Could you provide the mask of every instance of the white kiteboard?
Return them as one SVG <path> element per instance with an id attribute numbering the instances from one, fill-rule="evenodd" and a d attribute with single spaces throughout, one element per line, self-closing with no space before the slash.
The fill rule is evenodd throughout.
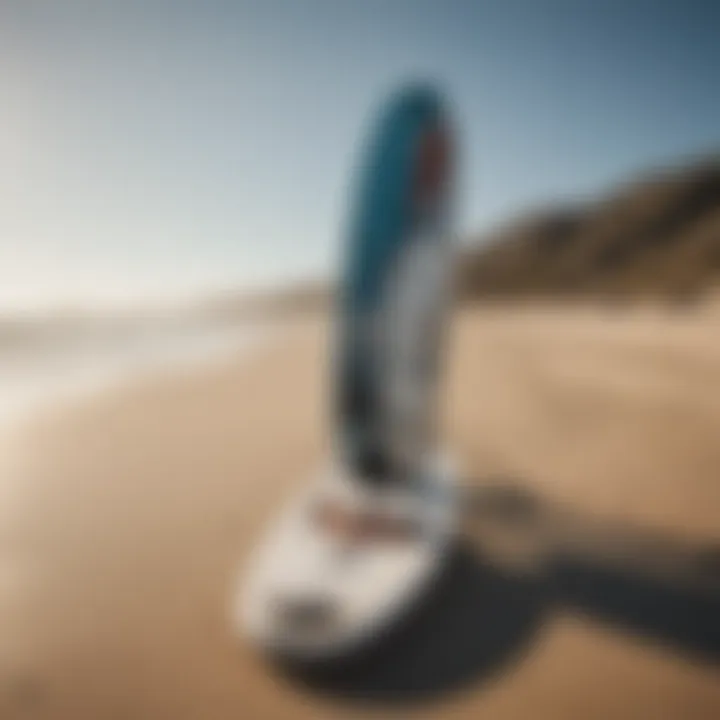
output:
<path id="1" fill-rule="evenodd" d="M 242 576 L 233 607 L 233 622 L 240 633 L 263 649 L 297 660 L 331 660 L 381 636 L 418 598 L 441 567 L 453 539 L 457 521 L 453 473 L 438 451 L 434 428 L 434 404 L 451 266 L 450 240 L 448 226 L 448 127 L 443 106 L 432 89 L 411 87 L 389 102 L 366 156 L 357 211 L 352 225 L 348 260 L 339 303 L 337 375 L 336 453 L 329 469 L 289 501 L 254 552 Z"/>
<path id="2" fill-rule="evenodd" d="M 439 569 L 455 528 L 455 507 L 448 469 L 436 460 L 423 480 L 401 488 L 392 487 L 370 492 L 336 468 L 302 491 L 288 504 L 251 559 L 241 586 L 238 622 L 246 635 L 259 646 L 285 657 L 309 661 L 333 659 L 357 649 L 391 625 L 426 588 Z"/>

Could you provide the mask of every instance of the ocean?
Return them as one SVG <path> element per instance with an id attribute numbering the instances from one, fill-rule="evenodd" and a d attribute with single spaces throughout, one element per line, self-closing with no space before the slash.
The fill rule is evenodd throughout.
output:
<path id="1" fill-rule="evenodd" d="M 226 318 L 219 319 L 184 317 L 178 315 L 146 316 L 138 314 L 127 317 L 0 317 L 0 429 L 15 426 L 41 409 L 125 383 L 144 375 L 177 370 L 244 351 L 267 335 L 270 328 Z"/>

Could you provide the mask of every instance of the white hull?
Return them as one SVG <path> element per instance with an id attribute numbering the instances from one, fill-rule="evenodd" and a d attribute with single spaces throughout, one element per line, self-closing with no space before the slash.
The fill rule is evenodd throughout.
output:
<path id="1" fill-rule="evenodd" d="M 266 650 L 294 659 L 310 661 L 329 660 L 371 642 L 417 600 L 440 568 L 451 543 L 456 527 L 455 484 L 446 465 L 434 458 L 428 461 L 426 477 L 403 487 L 371 490 L 334 470 L 310 485 L 288 504 L 251 559 L 233 609 L 234 620 L 238 631 Z M 338 498 L 348 507 L 397 513 L 411 520 L 416 529 L 410 537 L 353 543 L 328 532 L 314 521 L 313 509 L 329 498 Z"/>

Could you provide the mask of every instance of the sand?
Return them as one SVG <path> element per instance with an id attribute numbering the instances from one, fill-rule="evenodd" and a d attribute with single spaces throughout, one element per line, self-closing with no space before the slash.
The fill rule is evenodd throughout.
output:
<path id="1" fill-rule="evenodd" d="M 345 676 L 309 683 L 286 677 L 228 634 L 227 605 L 235 576 L 267 519 L 285 496 L 320 466 L 328 445 L 326 324 L 319 319 L 301 323 L 245 356 L 210 366 L 153 378 L 39 418 L 4 455 L 0 537 L 0 717 L 75 720 L 144 720 L 384 717 L 701 719 L 720 717 L 718 581 L 720 577 L 720 340 L 716 313 L 528 309 L 463 310 L 453 328 L 442 429 L 460 464 L 469 495 L 463 540 L 433 598 L 408 631 L 368 665 Z"/>

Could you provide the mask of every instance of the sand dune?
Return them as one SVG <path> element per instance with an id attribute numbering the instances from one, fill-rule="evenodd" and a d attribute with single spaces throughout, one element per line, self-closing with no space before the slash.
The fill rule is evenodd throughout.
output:
<path id="1" fill-rule="evenodd" d="M 71 410 L 60 410 L 33 425 L 5 461 L 0 522 L 0 717 L 8 718 L 184 720 L 357 717 L 373 711 L 383 717 L 502 718 L 717 718 L 720 714 L 720 611 L 720 482 L 720 345 L 715 314 L 529 309 L 468 310 L 458 315 L 450 354 L 444 430 L 461 463 L 469 494 L 463 539 L 442 583 L 411 631 L 379 654 L 372 667 L 329 682 L 302 683 L 282 676 L 229 636 L 224 610 L 236 571 L 276 504 L 319 465 L 328 445 L 326 327 L 321 319 L 302 322 L 245 358 L 146 382 Z"/>

